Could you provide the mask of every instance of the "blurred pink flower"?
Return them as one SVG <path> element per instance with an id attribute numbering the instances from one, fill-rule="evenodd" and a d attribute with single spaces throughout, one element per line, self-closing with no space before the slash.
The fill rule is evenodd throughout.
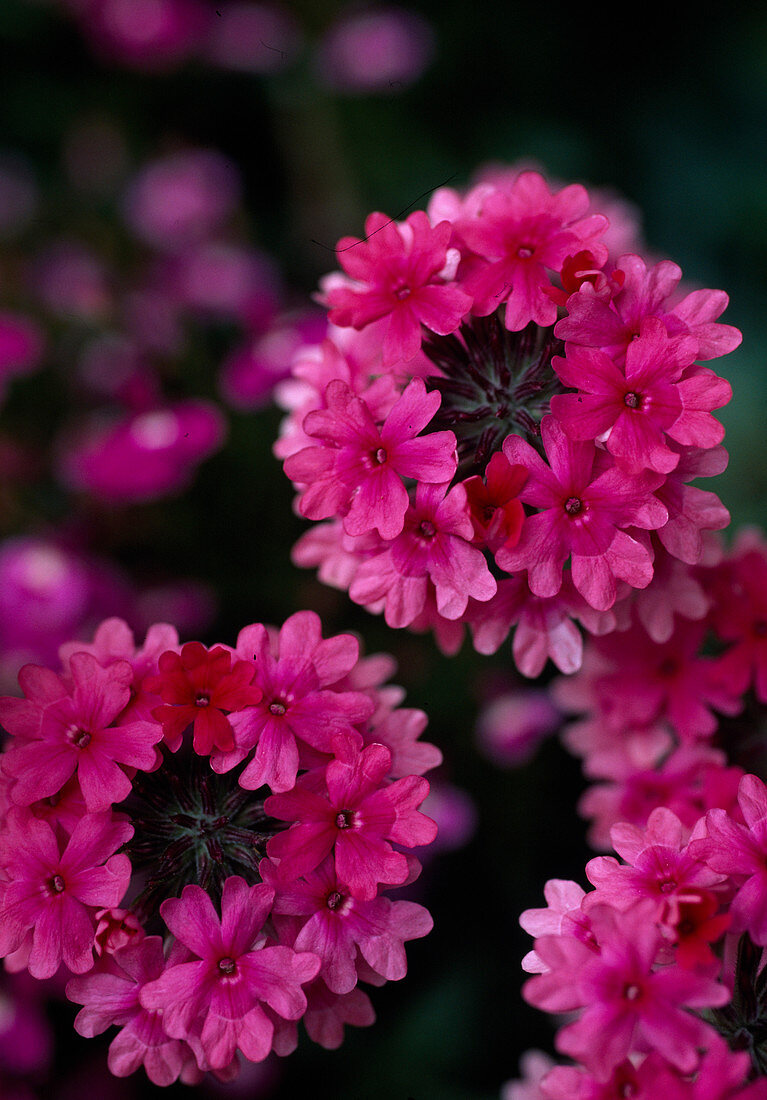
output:
<path id="1" fill-rule="evenodd" d="M 157 499 L 181 489 L 190 482 L 197 464 L 220 448 L 225 436 L 225 423 L 220 411 L 213 403 L 189 400 L 129 417 L 107 426 L 94 425 L 78 439 L 65 444 L 59 464 L 59 476 L 69 488 L 88 492 L 107 503 L 118 504 Z"/>
<path id="2" fill-rule="evenodd" d="M 123 216 L 128 226 L 140 240 L 155 248 L 173 250 L 201 240 L 217 229 L 232 212 L 241 198 L 237 170 L 231 162 L 214 150 L 196 149 L 182 152 L 150 162 L 130 182 L 123 196 Z"/>
<path id="3" fill-rule="evenodd" d="M 477 736 L 481 749 L 493 763 L 507 767 L 519 766 L 531 757 L 541 742 L 558 728 L 564 718 L 551 701 L 548 692 L 536 690 L 518 689 L 499 696 L 490 702 L 480 713 L 477 728 Z"/>
<path id="4" fill-rule="evenodd" d="M 66 0 L 81 21 L 82 27 L 96 51 L 107 61 L 115 61 L 137 69 L 169 70 L 182 63 L 195 53 L 207 33 L 213 12 L 198 0 Z"/>
<path id="5" fill-rule="evenodd" d="M 318 47 L 315 64 L 320 79 L 335 90 L 352 93 L 383 93 L 394 92 L 418 79 L 431 62 L 434 52 L 434 36 L 431 26 L 418 13 L 392 7 L 382 7 L 348 15 L 333 25 Z"/>
<path id="6" fill-rule="evenodd" d="M 230 2 L 216 13 L 221 17 L 214 20 L 205 49 L 206 59 L 221 68 L 251 73 L 269 73 L 283 68 L 296 58 L 301 46 L 301 30 L 289 11 L 272 4 L 244 2 Z"/>

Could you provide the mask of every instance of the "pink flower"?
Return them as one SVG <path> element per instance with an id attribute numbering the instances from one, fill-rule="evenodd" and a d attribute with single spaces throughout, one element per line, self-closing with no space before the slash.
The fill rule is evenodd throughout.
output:
<path id="1" fill-rule="evenodd" d="M 682 373 L 695 360 L 698 344 L 690 337 L 669 338 L 662 323 L 654 317 L 642 321 L 640 333 L 627 348 L 624 371 L 602 350 L 570 347 L 566 359 L 554 357 L 552 364 L 562 383 L 579 391 L 573 394 L 554 395 L 550 408 L 572 440 L 592 440 L 607 434 L 606 449 L 628 470 L 635 473 L 647 468 L 666 474 L 679 463 L 679 454 L 665 444 L 665 434 L 675 438 L 686 427 L 683 400 Z M 697 446 L 710 446 L 720 442 L 723 429 L 717 424 L 718 431 L 707 433 L 695 441 Z"/>
<path id="2" fill-rule="evenodd" d="M 306 1009 L 306 998 L 300 986 L 315 977 L 321 964 L 317 956 L 281 946 L 266 947 L 260 932 L 272 905 L 274 891 L 262 883 L 249 888 L 243 879 L 233 875 L 224 882 L 220 919 L 205 891 L 194 885 L 185 886 L 181 898 L 165 900 L 160 909 L 171 934 L 192 953 L 192 961 L 168 965 L 160 977 L 142 986 L 139 1003 L 150 1012 L 162 1012 L 163 1026 L 170 1038 L 182 1039 L 194 1034 L 205 1058 L 200 1068 L 222 1069 L 230 1064 L 238 1048 L 250 1061 L 261 1062 L 270 1052 L 274 1028 L 261 1006 L 266 1003 L 276 1014 L 289 1020 L 299 1018 Z"/>
<path id="3" fill-rule="evenodd" d="M 597 952 L 570 936 L 546 936 L 536 941 L 536 950 L 550 969 L 526 982 L 522 994 L 529 1003 L 553 1012 L 585 1008 L 579 1018 L 559 1032 L 556 1042 L 557 1050 L 581 1061 L 594 1074 L 608 1075 L 634 1049 L 656 1050 L 683 1073 L 692 1073 L 699 1064 L 698 1048 L 705 1047 L 711 1028 L 683 1009 L 720 1007 L 730 999 L 730 991 L 722 984 L 691 971 L 672 966 L 654 970 L 662 938 L 654 920 L 655 903 L 641 901 L 621 914 L 608 905 L 595 905 L 591 912 L 592 928 L 600 948 Z"/>
<path id="4" fill-rule="evenodd" d="M 662 481 L 660 475 L 647 472 L 633 479 L 615 467 L 600 472 L 594 445 L 589 442 L 576 443 L 568 439 L 559 423 L 550 415 L 541 422 L 542 441 L 552 467 L 547 467 L 534 449 L 519 436 L 509 436 L 504 444 L 504 453 L 510 462 L 523 464 L 529 471 L 529 477 L 518 498 L 543 510 L 526 519 L 519 542 L 514 549 L 501 548 L 495 556 L 499 566 L 510 573 L 527 567 L 531 592 L 542 597 L 557 595 L 562 585 L 562 567 L 570 556 L 572 577 L 577 590 L 597 610 L 607 610 L 615 603 L 618 577 L 636 588 L 645 588 L 652 578 L 652 561 L 646 548 L 623 529 L 632 525 L 651 530 L 659 528 L 667 521 L 667 509 L 651 494 Z"/>
<path id="5" fill-rule="evenodd" d="M 7 380 L 19 375 L 31 373 L 38 367 L 43 351 L 43 337 L 36 325 L 25 317 L 7 312 L 0 312 L 0 401 L 4 395 Z"/>
<path id="6" fill-rule="evenodd" d="M 255 681 L 261 697 L 231 717 L 236 741 L 230 752 L 215 754 L 212 763 L 214 770 L 223 773 L 234 767 L 255 748 L 255 754 L 237 779 L 241 786 L 254 790 L 267 783 L 274 792 L 290 790 L 294 786 L 298 769 L 316 764 L 323 754 L 331 754 L 336 737 L 343 737 L 361 745 L 361 737 L 356 727 L 371 716 L 375 705 L 368 696 L 359 692 L 337 690 L 329 687 L 353 668 L 359 654 L 359 644 L 351 634 L 322 640 L 320 618 L 312 611 L 297 612 L 286 620 L 277 638 L 272 637 L 263 625 L 255 624 L 241 630 L 237 643 L 237 653 L 255 660 Z"/>
<path id="7" fill-rule="evenodd" d="M 216 229 L 234 209 L 239 199 L 239 183 L 235 166 L 215 150 L 193 149 L 152 161 L 131 181 L 123 200 L 123 212 L 128 225 L 141 240 L 156 248 L 173 250 L 206 237 Z"/>
<path id="8" fill-rule="evenodd" d="M 519 540 L 525 516 L 524 509 L 517 496 L 528 477 L 526 468 L 520 465 L 512 466 L 502 452 L 495 452 L 486 467 L 484 483 L 479 475 L 471 477 L 464 482 L 467 493 L 476 545 L 486 546 L 494 553 L 503 546 L 510 548 L 516 545 Z"/>
<path id="9" fill-rule="evenodd" d="M 155 1085 L 166 1086 L 177 1080 L 184 1064 L 191 1057 L 188 1047 L 178 1039 L 169 1038 L 163 1027 L 162 1014 L 144 1009 L 140 1002 L 140 994 L 145 985 L 161 977 L 165 965 L 162 937 L 153 936 L 117 950 L 112 957 L 113 968 L 106 972 L 94 972 L 84 977 L 72 979 L 66 989 L 68 999 L 84 1006 L 75 1019 L 75 1030 L 81 1035 L 90 1038 L 101 1033 L 114 1024 L 121 1028 L 110 1044 L 108 1058 L 109 1069 L 116 1077 L 126 1077 L 143 1065 L 149 1078 Z"/>
<path id="10" fill-rule="evenodd" d="M 496 593 L 496 584 L 480 551 L 469 544 L 474 531 L 468 513 L 465 487 L 459 483 L 447 492 L 447 486 L 418 484 L 415 502 L 406 513 L 404 530 L 389 546 L 360 565 L 350 587 L 350 596 L 355 602 L 367 605 L 382 601 L 388 626 L 399 627 L 409 625 L 425 608 L 430 580 L 434 587 L 438 613 L 448 619 L 458 619 L 466 609 L 469 597 L 484 602 Z"/>
<path id="11" fill-rule="evenodd" d="M 231 653 L 219 645 L 208 651 L 200 642 L 189 642 L 182 647 L 180 655 L 170 650 L 160 656 L 157 674 L 146 679 L 143 686 L 146 691 L 160 694 L 164 704 L 152 710 L 153 717 L 162 724 L 163 734 L 173 752 L 179 747 L 185 729 L 192 724 L 194 751 L 200 755 L 207 755 L 216 749 L 225 751 L 234 748 L 234 735 L 231 723 L 224 712 L 236 711 L 261 701 L 262 691 L 254 684 L 255 668 L 251 661 L 232 661 Z"/>
<path id="12" fill-rule="evenodd" d="M 737 892 L 730 906 L 731 930 L 735 933 L 747 931 L 755 944 L 767 945 L 767 788 L 756 775 L 746 775 L 741 779 L 738 791 L 738 803 L 746 825 L 739 824 L 723 809 L 712 809 L 705 815 L 706 838 L 691 841 L 690 852 L 695 858 L 705 861 L 713 870 L 731 876 L 737 883 Z"/>
<path id="13" fill-rule="evenodd" d="M 610 302 L 590 293 L 581 291 L 567 300 L 568 316 L 557 323 L 556 335 L 563 340 L 592 347 L 600 347 L 612 353 L 621 354 L 628 348 L 634 336 L 639 335 L 642 319 L 656 316 L 664 325 L 670 337 L 690 333 L 698 342 L 697 358 L 712 359 L 735 349 L 741 342 L 741 333 L 731 326 L 714 323 L 727 306 L 729 297 L 722 291 L 700 290 L 692 292 L 676 305 L 669 308 L 671 298 L 682 276 L 681 268 L 666 259 L 649 269 L 638 255 L 627 254 L 619 258 L 616 266 L 623 276 L 622 287 Z"/>
<path id="14" fill-rule="evenodd" d="M 95 426 L 85 431 L 81 438 L 67 443 L 60 462 L 60 476 L 69 487 L 89 492 L 108 503 L 117 504 L 157 499 L 181 489 L 191 480 L 197 464 L 221 447 L 225 434 L 224 421 L 219 409 L 206 401 L 185 401 L 166 408 L 159 408 L 126 418 L 108 427 Z"/>
<path id="15" fill-rule="evenodd" d="M 315 789 L 311 773 L 289 793 L 270 796 L 265 803 L 266 812 L 280 820 L 293 822 L 291 828 L 273 837 L 266 846 L 269 857 L 280 860 L 281 872 L 302 876 L 315 869 L 330 853 L 334 852 L 336 873 L 357 899 L 369 900 L 376 896 L 378 883 L 402 884 L 408 876 L 408 862 L 405 856 L 391 847 L 392 842 L 407 848 L 430 843 L 436 835 L 436 823 L 416 810 L 428 793 L 429 783 L 421 777 L 411 776 L 383 785 L 391 767 L 391 755 L 384 746 L 373 744 L 358 752 L 351 752 L 327 765 L 325 779 L 326 791 Z"/>
<path id="16" fill-rule="evenodd" d="M 84 973 L 93 966 L 94 914 L 97 909 L 119 904 L 128 886 L 132 869 L 127 856 L 112 854 L 133 835 L 133 828 L 125 818 L 115 818 L 110 813 L 87 814 L 77 823 L 62 853 L 53 829 L 47 822 L 36 819 L 27 810 L 13 810 L 8 816 L 0 848 L 0 863 L 6 880 L 0 890 L 0 956 L 7 956 L 17 949 L 31 932 L 32 940 L 28 967 L 35 978 L 46 978 L 54 975 L 62 960 L 73 973 Z"/>
<path id="17" fill-rule="evenodd" d="M 363 900 L 353 896 L 335 870 L 332 859 L 327 858 L 320 866 L 297 881 L 274 870 L 267 860 L 261 864 L 264 881 L 276 890 L 274 911 L 278 931 L 286 922 L 284 917 L 296 918 L 288 923 L 298 926 L 290 938 L 295 950 L 313 952 L 323 961 L 319 974 L 334 993 L 342 994 L 351 991 L 359 981 L 356 967 L 357 949 L 374 972 L 387 980 L 399 980 L 405 976 L 407 966 L 404 947 L 404 941 L 426 936 L 433 926 L 432 918 L 422 906 L 410 901 L 392 901 L 384 896 Z"/>
<path id="18" fill-rule="evenodd" d="M 104 669 L 90 653 L 75 653 L 70 657 L 71 687 L 50 670 L 29 665 L 20 671 L 19 681 L 26 698 L 22 700 L 10 697 L 0 699 L 0 718 L 17 740 L 5 757 L 5 770 L 17 779 L 12 797 L 20 806 L 56 794 L 75 772 L 88 811 L 95 812 L 107 809 L 112 803 L 122 801 L 131 791 L 131 782 L 120 764 L 149 771 L 156 762 L 155 745 L 162 737 L 160 728 L 153 722 L 136 721 L 116 726 L 112 725 L 129 702 L 133 671 L 128 662 L 118 661 Z"/>
<path id="19" fill-rule="evenodd" d="M 603 264 L 607 253 L 596 241 L 607 226 L 607 219 L 600 215 L 585 216 L 590 200 L 585 189 L 576 183 L 552 194 L 542 176 L 534 171 L 520 173 L 509 187 L 494 189 L 485 199 L 477 216 L 458 219 L 457 229 L 471 251 L 486 261 L 472 266 L 460 285 L 474 297 L 473 312 L 481 316 L 489 315 L 506 302 L 505 323 L 510 331 L 519 331 L 532 321 L 541 326 L 552 325 L 557 317 L 557 307 L 548 292 L 551 282 L 548 271 L 558 271 L 568 256 L 588 247 Z"/>
<path id="20" fill-rule="evenodd" d="M 285 460 L 285 472 L 292 481 L 309 486 L 300 496 L 299 511 L 314 520 L 341 514 L 345 531 L 356 536 L 377 529 L 383 539 L 392 539 L 402 531 L 410 499 L 402 479 L 409 478 L 428 483 L 447 483 L 456 472 L 455 437 L 452 432 L 435 432 L 419 438 L 415 438 L 430 422 L 440 404 L 440 396 L 436 391 L 427 392 L 421 379 L 413 379 L 394 406 L 379 430 L 364 399 L 355 396 L 347 384 L 340 380 L 331 381 L 325 393 L 326 409 L 309 412 L 304 422 L 304 432 L 323 444 L 305 449 Z"/>
<path id="21" fill-rule="evenodd" d="M 380 8 L 370 10 L 352 11 L 332 25 L 319 44 L 315 65 L 321 80 L 334 89 L 353 94 L 391 93 L 407 86 L 419 78 L 430 62 L 434 48 L 433 33 L 430 25 L 414 11 L 395 8 Z"/>
<path id="22" fill-rule="evenodd" d="M 606 902 L 622 911 L 642 898 L 651 898 L 657 905 L 656 920 L 662 916 L 667 906 L 675 900 L 683 903 L 685 896 L 724 882 L 724 877 L 713 871 L 692 854 L 687 846 L 681 821 L 674 813 L 663 806 L 652 811 L 645 830 L 627 823 L 616 824 L 611 831 L 611 839 L 616 852 L 627 862 L 623 865 L 611 857 L 597 857 L 587 864 L 586 872 L 590 882 L 598 889 L 589 898 L 587 908 L 596 903 Z"/>
<path id="23" fill-rule="evenodd" d="M 372 213 L 365 222 L 365 239 L 341 238 L 336 249 L 344 269 L 354 282 L 329 289 L 326 299 L 332 308 L 329 316 L 331 323 L 360 329 L 372 322 L 388 316 L 388 324 L 383 342 L 384 366 L 413 359 L 421 346 L 421 324 L 432 331 L 444 335 L 457 329 L 463 316 L 470 310 L 471 298 L 455 285 L 447 285 L 442 273 L 451 262 L 448 250 L 451 228 L 447 221 L 432 227 L 425 212 L 417 211 L 399 225 L 381 213 Z"/>

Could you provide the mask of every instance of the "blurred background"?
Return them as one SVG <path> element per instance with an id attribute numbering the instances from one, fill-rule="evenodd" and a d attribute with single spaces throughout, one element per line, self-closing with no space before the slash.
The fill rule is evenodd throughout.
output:
<path id="1" fill-rule="evenodd" d="M 360 234 L 368 211 L 405 216 L 441 184 L 464 187 L 481 166 L 525 162 L 562 181 L 579 180 L 632 207 L 651 253 L 680 263 L 688 284 L 727 289 L 732 301 L 724 320 L 743 329 L 743 346 L 718 367 L 736 393 L 723 413 L 731 465 L 715 486 L 739 526 L 763 521 L 767 499 L 765 451 L 767 239 L 767 12 L 736 5 L 708 22 L 673 5 L 660 21 L 632 20 L 631 32 L 590 20 L 576 5 L 425 0 L 399 7 L 337 2 L 254 3 L 249 0 L 1 0 L 2 87 L 0 141 L 0 688 L 12 692 L 21 663 L 54 661 L 60 641 L 86 635 L 101 618 L 118 613 L 141 633 L 151 621 L 173 620 L 184 638 L 232 642 L 245 622 L 280 622 L 301 607 L 319 611 L 328 634 L 355 630 L 369 652 L 393 652 L 409 704 L 429 713 L 428 737 L 445 752 L 431 809 L 443 836 L 413 891 L 436 918 L 433 935 L 410 945 L 408 978 L 372 992 L 379 1021 L 371 1029 L 351 1029 L 335 1053 L 304 1041 L 295 1055 L 258 1066 L 235 1085 L 156 1090 L 142 1073 L 120 1082 L 106 1072 L 106 1040 L 81 1040 L 71 1028 L 75 1012 L 56 984 L 0 978 L 0 1095 L 16 1100 L 204 1095 L 435 1100 L 495 1098 L 530 1046 L 551 1051 L 550 1022 L 520 1001 L 520 960 L 529 944 L 516 923 L 521 909 L 541 905 L 546 878 L 579 878 L 590 853 L 574 806 L 584 786 L 577 763 L 549 736 L 560 720 L 514 672 L 508 647 L 489 659 L 468 650 L 444 659 L 431 639 L 394 631 L 290 564 L 290 548 L 305 526 L 292 512 L 290 487 L 271 451 L 281 417 L 271 398 L 299 341 L 321 333 L 321 313 L 310 298 L 341 234 Z"/>

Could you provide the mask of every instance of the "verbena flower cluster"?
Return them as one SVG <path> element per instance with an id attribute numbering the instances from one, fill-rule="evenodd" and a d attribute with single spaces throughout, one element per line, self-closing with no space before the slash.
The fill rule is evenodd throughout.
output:
<path id="1" fill-rule="evenodd" d="M 563 732 L 566 746 L 582 759 L 585 774 L 596 783 L 581 797 L 580 810 L 591 821 L 590 842 L 597 848 L 609 847 L 610 829 L 618 820 L 644 826 L 653 808 L 666 805 L 690 828 L 708 808 L 732 808 L 743 769 L 761 772 L 766 764 L 761 738 L 767 699 L 767 543 L 756 530 L 744 530 L 726 554 L 714 547 L 708 562 L 679 575 L 663 603 L 638 603 L 636 616 L 613 636 L 588 640 L 583 666 L 574 676 L 555 681 L 552 695 L 563 710 L 579 716 Z"/>
<path id="2" fill-rule="evenodd" d="M 528 910 L 520 917 L 523 928 L 537 938 L 522 966 L 534 975 L 522 989 L 527 1002 L 552 1013 L 575 1013 L 556 1034 L 556 1048 L 576 1061 L 573 1067 L 543 1065 L 534 1095 L 559 1100 L 665 1095 L 711 1100 L 745 1096 L 752 1100 L 767 1096 L 767 973 L 764 969 L 764 951 L 767 946 L 767 788 L 753 773 L 742 777 L 733 810 L 711 809 L 689 829 L 670 808 L 654 809 L 645 828 L 620 823 L 611 830 L 612 845 L 622 861 L 611 856 L 592 858 L 585 870 L 593 889 L 586 892 L 575 882 L 551 879 L 545 887 L 546 908 Z"/>
<path id="3" fill-rule="evenodd" d="M 238 1053 L 253 1062 L 294 1049 L 299 1018 L 313 1040 L 330 1049 L 342 1043 L 344 1025 L 367 1025 L 375 1018 L 362 982 L 377 985 L 406 975 L 405 942 L 428 934 L 433 921 L 421 904 L 388 897 L 388 890 L 413 881 L 421 867 L 411 850 L 434 840 L 437 825 L 418 809 L 429 791 L 422 773 L 440 763 L 440 751 L 419 739 L 427 720 L 421 711 L 401 707 L 403 691 L 385 683 L 395 667 L 388 656 L 361 657 L 357 640 L 346 634 L 323 639 L 319 617 L 307 610 L 291 616 L 279 630 L 255 623 L 242 630 L 235 646 L 180 642 L 173 626 L 156 623 L 138 647 L 123 620 L 106 620 L 90 644 L 71 642 L 62 646 L 60 670 L 27 664 L 18 675 L 23 696 L 0 699 L 0 720 L 11 737 L 0 759 L 0 951 L 7 969 L 46 979 L 63 967 L 72 974 L 66 995 L 81 1007 L 74 1026 L 85 1037 L 118 1027 L 109 1049 L 109 1068 L 122 1077 L 143 1065 L 154 1083 L 196 1082 L 206 1070 L 230 1080 L 239 1069 Z"/>
<path id="4" fill-rule="evenodd" d="M 537 676 L 549 657 L 564 672 L 575 672 L 582 660 L 582 632 L 603 636 L 624 625 L 634 605 L 656 608 L 685 588 L 685 569 L 701 561 L 705 533 L 725 527 L 730 515 L 715 495 L 689 484 L 724 470 L 723 427 L 712 414 L 730 400 L 730 385 L 705 364 L 739 346 L 740 332 L 718 321 L 728 301 L 723 291 L 680 289 L 681 269 L 668 259 L 654 263 L 637 252 L 624 217 L 603 214 L 599 197 L 578 184 L 557 188 L 533 170 L 508 170 L 484 179 L 463 195 L 444 187 L 434 194 L 426 212 L 417 210 L 400 223 L 376 212 L 366 220 L 364 238 L 343 238 L 335 249 L 342 270 L 324 278 L 320 298 L 329 310 L 326 339 L 299 351 L 277 398 L 290 411 L 275 449 L 298 492 L 297 511 L 317 523 L 297 544 L 293 558 L 394 626 L 433 631 L 445 653 L 459 649 L 467 626 L 480 653 L 495 652 L 514 627 L 514 659 L 524 675 Z M 688 615 L 680 596 L 673 610 Z"/>

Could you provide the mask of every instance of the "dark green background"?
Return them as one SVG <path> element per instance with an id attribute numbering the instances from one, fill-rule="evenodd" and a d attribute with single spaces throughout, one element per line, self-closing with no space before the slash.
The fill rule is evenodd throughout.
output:
<path id="1" fill-rule="evenodd" d="M 54 194 L 59 180 L 62 136 L 77 119 L 98 109 L 121 126 L 137 163 L 179 143 L 217 147 L 230 156 L 243 173 L 254 241 L 274 253 L 299 301 L 334 264 L 329 248 L 342 233 L 360 233 L 366 212 L 378 208 L 394 216 L 449 177 L 460 187 L 483 162 L 533 159 L 557 178 L 613 187 L 642 210 L 646 237 L 653 251 L 678 261 L 693 284 L 726 288 L 733 302 L 725 319 L 744 330 L 744 347 L 715 367 L 732 381 L 736 397 L 724 413 L 732 464 L 716 486 L 738 524 L 759 522 L 765 512 L 765 300 L 767 257 L 767 15 L 733 5 L 713 22 L 669 4 L 662 20 L 635 8 L 597 24 L 582 7 L 448 0 L 412 4 L 434 27 L 437 51 L 432 66 L 417 84 L 393 96 L 333 96 L 316 85 L 305 53 L 294 68 L 267 79 L 222 73 L 191 64 L 170 75 L 147 75 L 101 65 L 55 6 L 1 0 L 2 81 L 0 146 L 24 152 Z M 270 451 L 280 416 L 271 409 L 257 415 L 235 415 L 227 448 L 203 467 L 192 491 L 175 501 L 116 513 L 101 531 L 98 547 L 132 571 L 159 569 L 203 578 L 215 586 L 222 612 L 207 640 L 232 640 L 245 621 L 279 621 L 303 606 L 319 610 L 330 633 L 353 628 L 364 637 L 367 650 L 396 653 L 409 703 L 429 711 L 429 736 L 446 751 L 445 776 L 469 791 L 478 805 L 480 825 L 471 847 L 428 866 L 421 892 L 437 923 L 430 939 L 410 945 L 411 974 L 372 994 L 380 1022 L 370 1030 L 350 1030 L 340 1052 L 325 1052 L 304 1040 L 298 1054 L 283 1062 L 277 1095 L 357 1100 L 481 1100 L 495 1096 L 529 1045 L 551 1049 L 550 1022 L 521 1003 L 519 960 L 528 945 L 516 922 L 521 909 L 539 904 L 548 877 L 580 877 L 588 851 L 573 806 L 583 785 L 577 765 L 553 742 L 522 772 L 501 772 L 482 760 L 473 744 L 473 722 L 492 674 L 515 681 L 507 649 L 490 660 L 465 651 L 456 659 L 441 658 L 431 639 L 394 632 L 289 564 L 289 549 L 302 528 L 291 512 L 289 487 Z M 79 1040 L 69 1028 L 73 1010 L 53 1010 L 60 1029 L 55 1076 L 39 1086 L 46 1098 L 77 1094 L 96 1044 Z M 344 5 L 292 3 L 310 44 Z M 117 1097 L 158 1096 L 142 1075 L 116 1086 Z M 79 211 L 78 225 L 107 216 L 109 211 Z M 197 389 L 215 394 L 212 371 Z"/>

